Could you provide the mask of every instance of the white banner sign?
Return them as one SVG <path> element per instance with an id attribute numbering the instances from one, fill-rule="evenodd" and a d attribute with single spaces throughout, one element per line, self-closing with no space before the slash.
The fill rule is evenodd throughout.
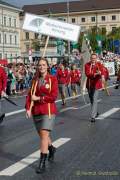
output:
<path id="1" fill-rule="evenodd" d="M 79 37 L 80 31 L 80 26 L 76 25 L 74 25 L 64 22 L 48 18 L 31 14 L 26 13 L 23 25 L 23 29 L 29 31 L 33 31 L 33 32 L 42 34 L 54 37 L 71 41 L 77 42 Z"/>
<path id="2" fill-rule="evenodd" d="M 104 64 L 107 69 L 108 69 L 110 77 L 111 75 L 115 75 L 115 67 L 114 62 L 108 62 L 104 63 Z"/>

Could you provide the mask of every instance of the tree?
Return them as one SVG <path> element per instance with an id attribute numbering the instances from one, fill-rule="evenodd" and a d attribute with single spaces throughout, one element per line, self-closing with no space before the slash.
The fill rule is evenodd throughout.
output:
<path id="1" fill-rule="evenodd" d="M 120 39 L 120 27 L 114 29 L 107 35 L 109 39 L 113 39 L 116 40 Z"/>
<path id="2" fill-rule="evenodd" d="M 107 48 L 108 46 L 108 40 L 106 36 L 106 28 L 102 28 L 102 29 L 95 26 L 93 28 L 89 29 L 86 33 L 88 38 L 90 42 L 91 47 L 93 51 L 98 53 L 100 54 L 102 50 Z M 82 33 L 80 34 L 79 43 L 79 48 L 80 50 L 82 46 L 83 36 L 84 33 Z"/>
<path id="3" fill-rule="evenodd" d="M 113 42 L 118 41 L 120 41 L 120 27 L 116 28 L 114 28 L 107 36 L 108 39 L 109 49 L 113 51 L 114 53 L 115 51 L 115 43 Z"/>
<path id="4" fill-rule="evenodd" d="M 84 33 L 82 32 L 81 32 L 79 37 L 78 44 L 78 48 L 81 53 L 82 42 L 83 42 Z"/>

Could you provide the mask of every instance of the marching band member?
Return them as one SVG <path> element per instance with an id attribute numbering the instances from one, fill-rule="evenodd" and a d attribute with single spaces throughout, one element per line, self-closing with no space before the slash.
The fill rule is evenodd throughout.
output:
<path id="1" fill-rule="evenodd" d="M 108 96 L 110 96 L 110 93 L 107 87 L 107 81 L 111 78 L 109 76 L 109 72 L 107 68 L 108 67 L 103 66 L 104 80 L 104 88 L 106 88 L 102 90 L 105 90 Z"/>
<path id="2" fill-rule="evenodd" d="M 0 68 L 0 123 L 2 123 L 3 119 L 5 116 L 4 112 L 3 114 L 2 111 L 2 105 L 1 98 L 4 96 L 6 96 L 6 92 L 5 94 L 7 83 L 7 76 L 5 71 L 3 67 L 1 65 Z"/>
<path id="3" fill-rule="evenodd" d="M 37 169 L 36 168 L 36 173 L 41 173 L 45 171 L 45 162 L 47 157 L 47 153 L 49 149 L 49 153 L 48 160 L 51 161 L 53 160 L 56 149 L 52 144 L 50 136 L 50 132 L 52 131 L 55 121 L 56 109 L 55 100 L 57 99 L 58 91 L 58 83 L 56 77 L 49 74 L 47 70 L 48 70 L 48 63 L 46 59 L 42 58 L 39 62 L 39 65 L 38 72 L 33 81 L 33 83 L 35 83 L 37 82 L 36 90 L 35 95 L 31 92 L 34 88 L 33 84 L 32 85 L 31 91 L 29 93 L 26 99 L 26 106 L 27 116 L 30 117 L 31 117 L 31 113 L 33 116 L 33 120 L 36 128 L 41 140 L 40 143 L 40 149 L 41 153 L 39 165 Z M 32 109 L 32 112 L 30 112 L 30 106 L 32 100 L 34 103 L 34 105 Z"/>
<path id="4" fill-rule="evenodd" d="M 57 71 L 57 76 L 58 82 L 59 90 L 61 97 L 62 101 L 62 105 L 65 105 L 66 103 L 66 99 L 65 101 L 66 95 L 66 88 L 68 81 L 68 70 L 66 69 L 65 68 L 63 64 L 60 64 L 60 65 Z"/>
<path id="5" fill-rule="evenodd" d="M 118 89 L 120 85 L 120 65 L 119 65 L 117 73 L 117 78 L 116 82 L 117 86 L 116 84 L 115 89 Z"/>
<path id="6" fill-rule="evenodd" d="M 71 79 L 71 89 L 73 92 L 73 96 L 76 96 L 77 94 L 77 88 L 78 82 L 80 85 L 81 74 L 80 69 L 79 71 L 74 63 L 71 67 L 71 71 L 70 75 Z"/>
<path id="7" fill-rule="evenodd" d="M 68 72 L 66 83 L 67 91 L 70 98 L 71 95 L 71 76 L 70 78 L 71 70 L 69 66 L 67 67 L 66 68 L 66 69 Z"/>
<path id="8" fill-rule="evenodd" d="M 85 73 L 87 77 L 87 80 L 86 87 L 88 91 L 89 99 L 90 97 L 91 109 L 91 122 L 95 122 L 95 118 L 97 117 L 98 113 L 97 108 L 98 110 L 97 106 L 98 92 L 99 89 L 103 88 L 103 84 L 102 80 L 104 79 L 103 65 L 99 62 L 97 62 L 97 56 L 94 52 L 91 56 L 91 60 L 87 63 L 85 65 Z"/>

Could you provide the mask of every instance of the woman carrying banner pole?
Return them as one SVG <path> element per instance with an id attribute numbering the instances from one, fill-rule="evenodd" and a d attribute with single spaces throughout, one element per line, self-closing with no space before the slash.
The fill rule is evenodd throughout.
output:
<path id="1" fill-rule="evenodd" d="M 32 94 L 32 96 L 30 91 L 26 99 L 26 107 L 27 115 L 30 119 L 31 115 L 33 116 L 33 120 L 36 128 L 41 140 L 40 143 L 40 148 L 41 154 L 40 158 L 39 165 L 36 170 L 36 173 L 40 173 L 44 172 L 46 168 L 45 164 L 47 157 L 47 153 L 49 149 L 48 161 L 49 159 L 49 161 L 53 160 L 56 149 L 52 144 L 52 142 L 50 136 L 50 132 L 52 131 L 55 121 L 56 109 L 55 100 L 57 99 L 58 91 L 58 85 L 56 77 L 49 74 L 47 70 L 48 70 L 48 63 L 46 59 L 42 58 L 41 58 L 39 62 L 38 72 L 34 78 L 35 83 L 37 82 L 36 90 L 35 94 Z M 32 112 L 30 111 L 30 107 L 31 99 L 34 103 L 34 104 L 32 108 Z"/>

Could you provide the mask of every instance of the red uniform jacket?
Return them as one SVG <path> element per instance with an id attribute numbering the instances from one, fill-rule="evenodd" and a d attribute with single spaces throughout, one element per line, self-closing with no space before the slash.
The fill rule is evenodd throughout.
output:
<path id="1" fill-rule="evenodd" d="M 1 92 L 4 91 L 5 91 L 7 83 L 7 76 L 5 71 L 0 65 L 0 94 L 1 96 Z"/>
<path id="2" fill-rule="evenodd" d="M 71 70 L 71 74 L 70 75 L 71 79 L 71 83 L 75 83 L 80 82 L 81 77 L 81 73 L 80 70 L 76 69 L 77 70 Z"/>
<path id="3" fill-rule="evenodd" d="M 63 70 L 62 69 L 58 69 L 57 72 L 58 85 L 59 84 L 67 84 L 68 82 L 68 80 L 69 76 L 68 78 L 69 74 L 67 69 Z"/>
<path id="4" fill-rule="evenodd" d="M 51 75 L 47 75 L 45 78 L 45 80 L 44 84 L 41 85 L 38 79 L 38 82 L 35 95 L 40 97 L 40 101 L 38 101 L 34 102 L 34 105 L 32 109 L 32 114 L 35 115 L 43 115 L 56 114 L 57 111 L 55 101 L 57 99 L 58 91 L 58 83 L 56 77 Z M 29 92 L 27 97 L 26 98 L 26 110 L 29 110 L 31 102 L 31 92 Z"/>
<path id="5" fill-rule="evenodd" d="M 109 73 L 108 69 L 104 66 L 103 67 L 103 71 L 105 80 L 107 81 L 109 78 Z"/>
<path id="6" fill-rule="evenodd" d="M 89 62 L 85 64 L 85 73 L 87 77 L 87 81 L 86 86 L 87 89 L 91 88 L 100 89 L 102 88 L 102 81 L 101 77 L 104 76 L 103 67 L 103 65 L 99 62 L 97 62 L 92 68 L 92 66 L 91 62 Z M 101 75 L 95 75 L 96 72 L 97 74 L 98 69 L 101 73 Z"/>
<path id="7" fill-rule="evenodd" d="M 117 81 L 120 81 L 120 67 L 117 74 Z"/>
<path id="8" fill-rule="evenodd" d="M 71 83 L 71 76 L 70 78 L 71 70 L 69 69 L 67 69 L 68 73 L 66 81 L 67 86 L 68 85 Z"/>

